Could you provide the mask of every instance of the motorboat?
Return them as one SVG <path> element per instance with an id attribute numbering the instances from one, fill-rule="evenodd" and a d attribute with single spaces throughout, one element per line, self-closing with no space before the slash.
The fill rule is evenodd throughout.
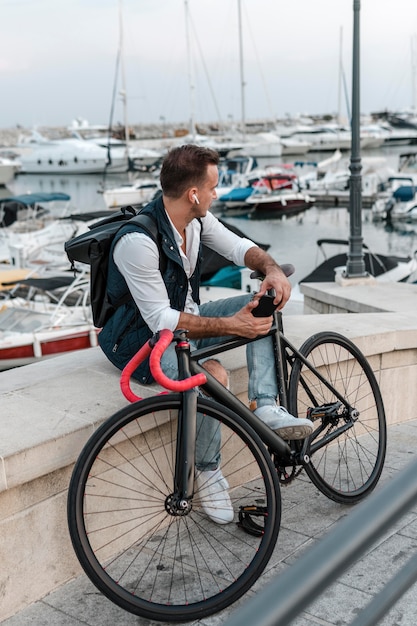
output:
<path id="1" fill-rule="evenodd" d="M 35 130 L 29 137 L 22 137 L 15 149 L 20 153 L 19 158 L 21 165 L 20 173 L 37 174 L 93 174 L 107 172 L 124 172 L 128 170 L 128 160 L 125 149 L 121 150 L 116 154 L 110 153 L 105 147 L 78 138 L 48 139 Z"/>
<path id="2" fill-rule="evenodd" d="M 0 371 L 28 364 L 69 352 L 96 346 L 98 330 L 92 323 L 89 301 L 89 281 L 82 277 L 56 276 L 47 278 L 27 278 L 13 284 L 8 292 L 1 291 L 0 308 Z M 0 280 L 8 284 L 7 270 L 0 273 Z M 21 291 L 26 289 L 24 296 L 18 295 L 17 289 Z"/>
<path id="3" fill-rule="evenodd" d="M 386 214 L 385 218 L 387 222 L 394 220 L 399 220 L 412 221 L 417 220 L 417 195 L 415 195 L 413 199 L 407 202 L 403 202 L 393 203 L 390 207 L 386 209 Z"/>
<path id="4" fill-rule="evenodd" d="M 119 208 L 123 206 L 143 204 L 151 201 L 160 190 L 161 188 L 159 183 L 160 182 L 153 178 L 148 177 L 146 178 L 138 178 L 131 183 L 127 183 L 113 188 L 108 188 L 103 191 L 103 198 L 107 208 L 112 209 Z"/>
<path id="5" fill-rule="evenodd" d="M 234 207 L 237 203 L 239 207 L 252 192 L 251 179 L 257 180 L 257 161 L 254 157 L 241 152 L 234 157 L 222 158 L 219 164 L 219 181 L 216 189 L 217 195 L 217 199 L 213 206 L 220 206 L 223 210 L 225 206 L 225 198 L 229 198 Z M 239 198 L 236 204 L 235 197 Z"/>
<path id="6" fill-rule="evenodd" d="M 282 156 L 295 155 L 303 155 L 312 149 L 312 142 L 298 138 L 285 137 L 281 137 L 282 151 Z"/>
<path id="7" fill-rule="evenodd" d="M 219 195 L 218 199 L 222 206 L 223 212 L 229 215 L 233 212 L 237 211 L 240 215 L 251 212 L 255 209 L 245 202 L 254 193 L 255 189 L 261 192 L 267 183 L 268 176 L 272 175 L 271 184 L 274 189 L 279 188 L 292 188 L 294 182 L 297 178 L 296 173 L 292 171 L 292 167 L 287 164 L 273 166 L 267 166 L 264 168 L 255 168 L 244 177 L 243 184 L 232 187 Z"/>
<path id="8" fill-rule="evenodd" d="M 280 214 L 286 214 L 304 211 L 312 206 L 316 200 L 308 194 L 300 191 L 280 190 L 265 194 L 253 194 L 246 200 L 246 204 L 253 205 L 254 211 L 259 215 L 272 216 Z"/>
<path id="9" fill-rule="evenodd" d="M 317 169 L 299 178 L 302 189 L 307 189 L 310 195 L 316 199 L 317 203 L 327 204 L 331 203 L 334 206 L 348 205 L 350 194 L 351 174 L 348 160 L 338 159 L 324 167 L 318 164 Z M 361 186 L 362 202 L 364 206 L 373 207 L 380 199 L 382 194 L 387 195 L 392 180 L 395 173 L 394 169 L 389 166 L 387 160 L 383 157 L 367 157 L 362 157 Z"/>
<path id="10" fill-rule="evenodd" d="M 7 202 L 0 203 L 0 213 L 9 224 L 0 229 L 0 263 L 7 264 L 16 268 L 32 268 L 52 267 L 56 269 L 68 269 L 68 259 L 65 253 L 64 246 L 65 241 L 86 231 L 93 222 L 108 215 L 108 210 L 78 213 L 70 213 L 70 206 L 67 201 L 70 197 L 66 194 L 59 193 L 53 194 L 42 193 L 38 194 L 26 194 L 9 198 Z M 53 204 L 55 199 L 55 211 L 44 207 L 46 200 Z M 65 208 L 56 209 L 56 200 L 64 201 Z"/>
<path id="11" fill-rule="evenodd" d="M 94 130 L 95 127 L 81 127 L 71 131 L 74 138 L 99 146 L 105 149 L 111 162 L 127 159 L 128 163 L 127 169 L 130 171 L 152 171 L 156 169 L 163 156 L 163 152 L 141 146 L 139 143 L 131 140 L 128 143 L 122 139 L 108 135 L 108 130 L 104 131 Z"/>
<path id="12" fill-rule="evenodd" d="M 21 221 L 34 218 L 47 213 L 54 214 L 55 217 L 63 214 L 67 211 L 71 197 L 67 194 L 62 192 L 40 192 L 38 193 L 29 193 L 6 197 L 0 199 L 0 229 L 9 226 L 16 221 Z"/>
<path id="13" fill-rule="evenodd" d="M 0 187 L 6 186 L 12 181 L 16 174 L 20 171 L 21 167 L 20 162 L 15 159 L 12 159 L 0 156 Z"/>
<path id="14" fill-rule="evenodd" d="M 0 262 L 19 268 L 30 266 L 32 261 L 39 266 L 56 261 L 64 255 L 60 249 L 66 237 L 75 231 L 77 227 L 68 222 L 60 221 L 60 217 L 69 210 L 70 196 L 64 193 L 57 192 L 55 193 L 31 193 L 8 197 L 0 200 Z"/>
<path id="15" fill-rule="evenodd" d="M 367 274 L 374 277 L 381 282 L 413 282 L 415 276 L 417 271 L 417 256 L 415 251 L 413 256 L 402 257 L 394 255 L 384 255 L 371 251 L 367 245 L 363 243 L 363 258 Z M 324 238 L 317 241 L 318 250 L 321 254 L 323 258 L 322 262 L 318 264 L 314 270 L 302 279 L 298 283 L 334 282 L 336 278 L 336 274 L 341 274 L 345 271 L 348 259 L 348 253 L 349 241 L 344 239 L 326 239 Z M 337 253 L 327 257 L 327 245 L 337 249 Z"/>
<path id="16" fill-rule="evenodd" d="M 268 132 L 264 133 L 255 133 L 247 136 L 242 140 L 240 148 L 234 149 L 229 151 L 227 156 L 231 158 L 237 156 L 242 151 L 256 158 L 280 158 L 283 153 L 283 148 L 281 138 L 276 134 L 272 132 Z"/>
<path id="17" fill-rule="evenodd" d="M 288 137 L 309 142 L 311 145 L 311 151 L 315 152 L 322 151 L 349 150 L 351 147 L 351 132 L 328 125 L 313 125 L 309 126 L 295 126 L 292 130 L 288 129 Z"/>
<path id="18" fill-rule="evenodd" d="M 291 172 L 287 173 L 280 171 L 281 172 L 270 173 L 259 179 L 254 185 L 254 192 L 244 201 L 254 210 L 254 214 L 270 216 L 300 212 L 309 208 L 313 205 L 315 200 L 305 191 L 301 191 L 299 187 L 298 181 Z"/>

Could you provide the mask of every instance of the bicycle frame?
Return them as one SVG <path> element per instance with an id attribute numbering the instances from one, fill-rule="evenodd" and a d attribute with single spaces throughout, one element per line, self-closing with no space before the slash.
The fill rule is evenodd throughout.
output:
<path id="1" fill-rule="evenodd" d="M 300 454 L 299 446 L 289 445 L 278 435 L 267 426 L 244 404 L 223 386 L 198 363 L 201 359 L 216 355 L 261 339 L 261 336 L 254 339 L 240 338 L 228 338 L 212 346 L 191 352 L 189 359 L 189 370 L 191 374 L 204 373 L 207 379 L 207 383 L 201 387 L 217 401 L 243 417 L 277 456 L 281 460 L 283 465 L 290 463 L 304 464 L 309 462 L 307 451 L 313 453 L 336 438 L 346 430 L 352 427 L 352 421 L 339 428 L 330 436 L 315 445 L 313 439 L 305 440 Z M 328 388 L 346 409 L 352 420 L 356 417 L 355 411 L 351 405 L 347 404 L 346 400 L 301 353 L 284 335 L 281 311 L 275 311 L 274 316 L 274 322 L 267 336 L 272 337 L 277 377 L 279 404 L 288 408 L 288 364 L 292 364 L 298 358 L 320 381 L 324 386 Z M 321 429 L 314 434 L 314 439 L 321 433 Z M 311 399 L 314 407 L 314 398 Z"/>
<path id="2" fill-rule="evenodd" d="M 197 394 L 194 387 L 199 387 L 217 402 L 245 420 L 260 437 L 267 446 L 277 468 L 305 466 L 310 462 L 310 455 L 340 436 L 354 425 L 357 412 L 303 355 L 285 338 L 283 330 L 282 313 L 277 310 L 274 314 L 274 321 L 268 334 L 253 339 L 234 337 L 226 338 L 208 347 L 192 352 L 186 330 L 177 330 L 174 335 L 166 336 L 155 354 L 150 356 L 151 366 L 160 367 L 160 357 L 170 341 L 174 338 L 178 364 L 178 381 L 172 381 L 162 374 L 160 383 L 173 390 L 180 390 L 181 406 L 178 412 L 177 441 L 182 443 L 177 446 L 173 492 L 168 506 L 173 514 L 186 514 L 190 509 L 194 489 L 196 437 L 197 431 Z M 288 443 L 269 427 L 201 365 L 200 361 L 269 336 L 273 343 L 273 347 L 279 402 L 288 409 L 289 376 L 288 366 L 292 367 L 295 362 L 301 361 L 333 395 L 338 400 L 329 405 L 318 405 L 306 382 L 301 377 L 300 382 L 305 389 L 310 400 L 312 409 L 319 409 L 315 417 L 331 416 L 343 406 L 346 411 L 344 424 L 320 437 L 327 428 L 327 421 L 323 420 L 321 426 L 309 437 L 302 442 L 294 441 Z M 159 346 L 159 335 L 148 342 L 128 365 L 131 371 L 145 354 L 150 354 L 153 348 Z M 159 374 L 155 373 L 155 379 L 159 380 Z"/>
<path id="3" fill-rule="evenodd" d="M 288 463 L 294 462 L 295 451 L 276 433 L 267 426 L 244 404 L 198 363 L 200 359 L 247 344 L 251 340 L 235 338 L 227 339 L 214 346 L 192 352 L 185 331 L 178 331 L 176 350 L 178 363 L 179 379 L 185 379 L 195 374 L 203 373 L 208 381 L 201 388 L 215 400 L 244 418 L 258 433 L 266 444 Z M 182 443 L 177 446 L 176 457 L 174 487 L 174 500 L 171 505 L 177 510 L 187 512 L 189 508 L 194 489 L 196 424 L 197 414 L 197 395 L 193 389 L 188 391 L 181 392 L 182 400 L 182 408 L 178 413 L 177 441 Z M 274 339 L 274 345 L 281 346 L 280 342 Z"/>

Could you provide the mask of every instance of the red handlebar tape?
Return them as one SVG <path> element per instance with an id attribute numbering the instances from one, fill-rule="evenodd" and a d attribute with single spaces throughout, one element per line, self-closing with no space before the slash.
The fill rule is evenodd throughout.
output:
<path id="1" fill-rule="evenodd" d="M 120 385 L 123 395 L 131 402 L 140 401 L 141 397 L 135 395 L 130 388 L 130 379 L 135 369 L 150 355 L 149 359 L 151 372 L 156 382 L 167 389 L 178 392 L 185 391 L 204 384 L 207 380 L 206 376 L 202 373 L 195 375 L 183 380 L 173 380 L 169 378 L 163 373 L 160 362 L 163 353 L 171 343 L 173 336 L 173 332 L 166 329 L 159 332 L 159 339 L 152 349 L 149 341 L 138 351 L 125 367 L 122 372 L 120 381 Z"/>

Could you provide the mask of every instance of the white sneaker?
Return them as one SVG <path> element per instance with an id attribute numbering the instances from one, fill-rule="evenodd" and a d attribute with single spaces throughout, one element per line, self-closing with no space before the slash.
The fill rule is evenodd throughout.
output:
<path id="1" fill-rule="evenodd" d="M 303 418 L 297 418 L 291 415 L 284 407 L 276 405 L 269 405 L 256 408 L 255 413 L 262 421 L 283 438 L 288 440 L 303 439 L 309 436 L 313 430 L 313 425 L 310 420 Z"/>
<path id="2" fill-rule="evenodd" d="M 221 471 L 218 467 L 216 470 L 200 471 L 196 470 L 196 489 L 195 496 L 200 499 L 201 506 L 208 517 L 218 524 L 226 524 L 232 522 L 234 517 L 234 513 L 231 501 L 228 492 L 229 485 L 227 481 L 223 476 Z"/>

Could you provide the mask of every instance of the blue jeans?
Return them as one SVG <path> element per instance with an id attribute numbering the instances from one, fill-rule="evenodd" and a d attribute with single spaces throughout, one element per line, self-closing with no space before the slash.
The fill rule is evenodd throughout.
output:
<path id="1" fill-rule="evenodd" d="M 272 340 L 269 336 L 261 340 L 249 343 L 246 349 L 249 378 L 248 393 L 250 401 L 256 400 L 258 407 L 269 404 L 274 404 L 278 393 Z M 216 469 L 220 462 L 220 423 L 213 419 L 207 420 L 203 415 L 197 414 L 196 465 L 198 469 Z M 199 306 L 201 317 L 214 317 L 231 316 L 245 306 L 251 299 L 251 294 L 243 295 L 206 303 Z M 173 380 L 178 378 L 177 360 L 175 352 L 175 345 L 171 344 L 162 356 L 161 363 L 164 373 Z M 223 338 L 214 337 L 190 340 L 192 350 L 207 347 L 217 343 Z"/>

